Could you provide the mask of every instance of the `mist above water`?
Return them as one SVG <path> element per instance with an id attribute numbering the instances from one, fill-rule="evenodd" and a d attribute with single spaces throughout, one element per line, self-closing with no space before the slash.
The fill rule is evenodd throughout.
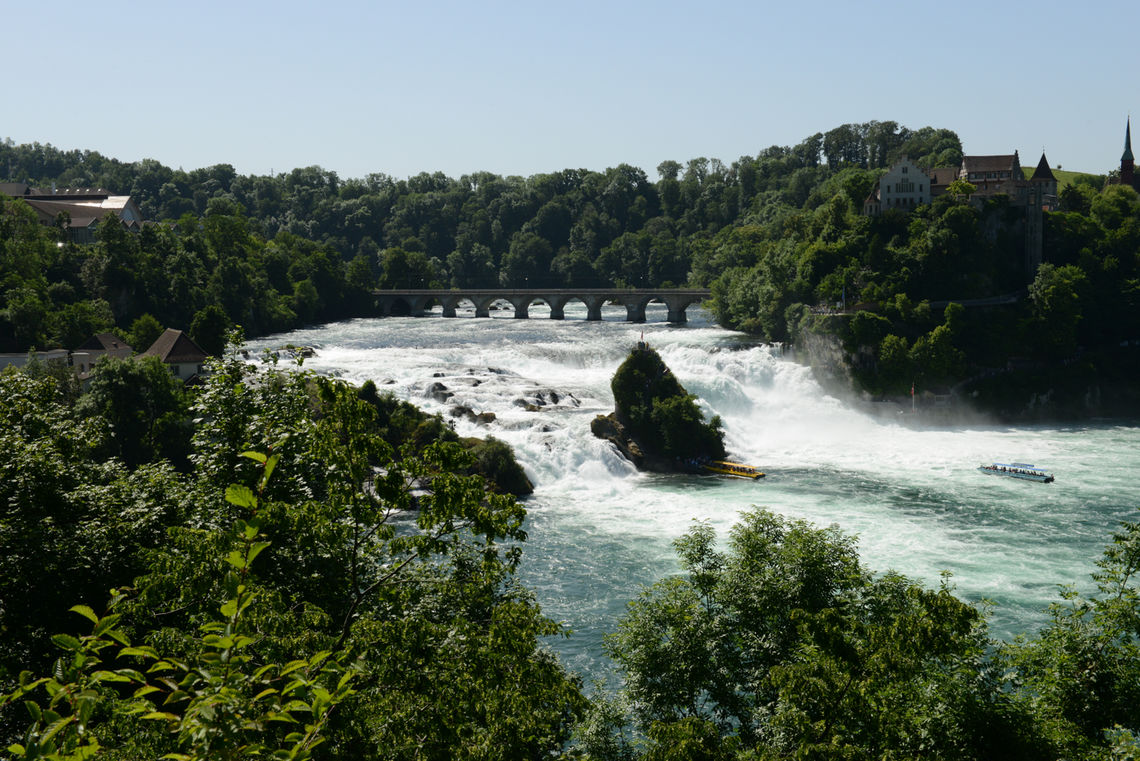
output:
<path id="1" fill-rule="evenodd" d="M 354 320 L 250 342 L 253 349 L 293 343 L 317 347 L 304 367 L 359 383 L 371 379 L 381 388 L 451 420 L 461 435 L 494 436 L 509 443 L 537 489 L 527 500 L 529 539 L 521 572 L 549 617 L 566 622 L 575 635 L 553 643 L 570 666 L 594 676 L 606 668 L 600 640 L 643 586 L 677 570 L 670 542 L 698 520 L 709 521 L 723 537 L 741 511 L 755 506 L 857 534 L 863 562 L 873 570 L 893 569 L 933 586 L 947 570 L 963 599 L 995 601 L 992 633 L 1005 637 L 1039 627 L 1060 583 L 1091 589 L 1089 575 L 1120 520 L 1133 519 L 1140 492 L 1133 476 L 1140 464 L 1140 427 L 1110 422 L 1068 427 L 979 425 L 923 429 L 868 415 L 821 390 L 809 370 L 745 336 L 716 327 L 704 312 L 691 306 L 685 327 L 664 324 L 664 308 L 651 305 L 644 325 L 625 323 L 623 307 L 606 308 L 603 322 L 590 322 L 568 305 L 566 321 L 551 321 L 535 306 L 529 320 L 511 320 L 509 310 L 481 320 L 471 316 Z M 613 410 L 609 379 L 636 341 L 645 338 L 709 415 L 721 415 L 730 453 L 768 473 L 757 482 L 718 478 L 640 474 L 588 429 L 593 417 Z M 1056 484 L 1043 484 L 986 476 L 975 471 L 979 463 L 996 460 L 1035 463 L 1056 473 Z M 496 417 L 486 426 L 450 414 L 459 406 Z"/>

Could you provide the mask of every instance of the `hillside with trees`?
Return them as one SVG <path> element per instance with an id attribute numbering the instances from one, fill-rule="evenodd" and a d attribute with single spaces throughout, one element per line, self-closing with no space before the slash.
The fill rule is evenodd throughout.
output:
<path id="1" fill-rule="evenodd" d="M 624 164 L 601 171 L 570 169 L 523 178 L 477 173 L 454 179 L 438 173 L 399 179 L 380 174 L 348 180 L 315 166 L 270 176 L 242 176 L 228 164 L 182 172 L 150 159 L 128 164 L 90 152 L 0 142 L 0 167 L 10 167 L 10 179 L 46 186 L 103 186 L 132 196 L 147 217 L 160 222 L 134 235 L 104 224 L 97 245 L 74 246 L 59 229 L 41 228 L 19 203 L 0 198 L 0 351 L 75 345 L 97 330 L 114 328 L 139 349 L 162 327 L 180 327 L 216 352 L 227 327 L 239 324 L 252 336 L 371 312 L 371 288 L 688 285 L 713 288 L 713 311 L 721 324 L 768 340 L 801 343 L 808 334 L 826 334 L 841 340 L 846 367 L 858 388 L 874 395 L 896 395 L 909 388 L 939 389 L 1006 369 L 1011 358 L 1048 366 L 1092 355 L 1097 368 L 1121 365 L 1096 355 L 1138 337 L 1130 319 L 1140 301 L 1140 200 L 1129 188 L 1104 185 L 1104 176 L 1073 175 L 1060 191 L 1060 211 L 1044 215 L 1044 266 L 1038 274 L 1024 271 L 1024 233 L 1016 211 L 999 198 L 979 205 L 949 193 L 909 215 L 862 216 L 862 202 L 886 167 L 904 154 L 923 167 L 956 165 L 964 152 L 956 134 L 949 129 L 911 129 L 888 121 L 844 125 L 808 137 L 794 147 L 774 146 L 728 164 L 708 158 L 661 162 L 654 181 L 642 169 Z M 1019 299 L 1008 307 L 944 312 L 944 305 L 1013 294 Z M 833 321 L 819 316 L 837 305 L 850 314 Z"/>

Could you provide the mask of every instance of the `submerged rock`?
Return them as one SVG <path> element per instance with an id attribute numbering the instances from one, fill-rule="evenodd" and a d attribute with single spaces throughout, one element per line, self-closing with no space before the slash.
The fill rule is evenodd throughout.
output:
<path id="1" fill-rule="evenodd" d="M 447 386 L 440 382 L 435 382 L 428 387 L 426 395 L 442 403 L 454 396 L 454 392 L 450 391 Z"/>

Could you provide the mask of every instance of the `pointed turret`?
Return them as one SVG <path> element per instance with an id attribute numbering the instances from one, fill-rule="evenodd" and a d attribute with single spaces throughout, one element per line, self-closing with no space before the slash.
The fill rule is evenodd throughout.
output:
<path id="1" fill-rule="evenodd" d="M 1130 116 L 1126 122 L 1126 134 L 1124 152 L 1121 159 L 1120 174 L 1120 184 L 1135 187 L 1134 168 L 1134 159 L 1131 147 L 1130 132 Z"/>

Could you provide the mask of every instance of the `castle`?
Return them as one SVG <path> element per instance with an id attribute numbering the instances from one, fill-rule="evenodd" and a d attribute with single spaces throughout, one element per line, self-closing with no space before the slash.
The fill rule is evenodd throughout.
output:
<path id="1" fill-rule="evenodd" d="M 1026 180 L 1020 162 L 1018 151 L 1010 155 L 989 155 L 963 156 L 959 166 L 924 170 L 905 156 L 895 162 L 880 179 L 864 203 L 864 214 L 874 216 L 890 209 L 908 211 L 945 193 L 950 184 L 957 180 L 965 181 L 976 187 L 970 199 L 979 201 L 1001 195 L 1007 196 L 1014 205 L 1021 207 L 1036 205 L 1047 211 L 1055 210 L 1057 203 L 1057 180 L 1051 171 L 1044 151 L 1031 177 Z"/>

